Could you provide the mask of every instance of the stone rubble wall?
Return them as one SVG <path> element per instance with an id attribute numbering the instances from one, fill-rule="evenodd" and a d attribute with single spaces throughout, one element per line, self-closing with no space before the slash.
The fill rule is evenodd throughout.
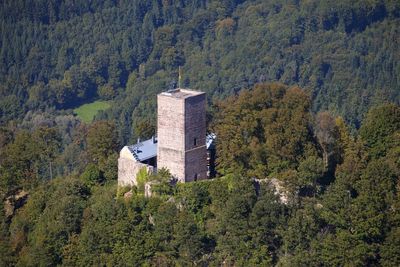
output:
<path id="1" fill-rule="evenodd" d="M 146 168 L 148 172 L 154 172 L 154 167 L 149 165 L 138 162 L 137 161 L 125 158 L 119 158 L 118 161 L 118 186 L 122 187 L 125 186 L 130 186 L 137 185 L 136 176 L 139 171 L 140 170 L 144 167 Z"/>

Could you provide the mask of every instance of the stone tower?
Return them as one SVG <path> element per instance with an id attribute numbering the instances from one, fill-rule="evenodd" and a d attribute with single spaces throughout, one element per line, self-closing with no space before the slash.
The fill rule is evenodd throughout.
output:
<path id="1" fill-rule="evenodd" d="M 157 96 L 158 109 L 157 128 L 158 145 L 157 152 L 157 169 L 164 167 L 169 169 L 172 175 L 181 182 L 187 182 L 199 180 L 207 178 L 207 155 L 205 139 L 206 133 L 206 114 L 205 110 L 206 102 L 205 93 L 201 92 L 183 89 L 177 89 L 162 93 Z"/>

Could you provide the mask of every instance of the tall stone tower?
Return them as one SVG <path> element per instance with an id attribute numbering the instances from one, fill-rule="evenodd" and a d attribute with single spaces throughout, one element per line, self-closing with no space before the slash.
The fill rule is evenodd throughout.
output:
<path id="1" fill-rule="evenodd" d="M 158 139 L 157 158 L 157 168 L 165 167 L 169 169 L 172 175 L 181 182 L 187 182 L 199 180 L 207 178 L 207 170 L 206 133 L 206 114 L 205 110 L 206 102 L 205 93 L 201 92 L 183 89 L 177 89 L 162 93 L 157 96 L 158 107 L 157 134 Z"/>

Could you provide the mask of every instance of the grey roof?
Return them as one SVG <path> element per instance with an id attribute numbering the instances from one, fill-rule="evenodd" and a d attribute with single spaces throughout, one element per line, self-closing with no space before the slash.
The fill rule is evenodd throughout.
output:
<path id="1" fill-rule="evenodd" d="M 140 161 L 144 161 L 151 158 L 156 157 L 157 153 L 157 140 L 156 138 L 153 138 L 146 140 L 133 145 L 128 146 L 129 151 L 132 153 L 136 160 Z"/>
<path id="2" fill-rule="evenodd" d="M 216 138 L 216 134 L 215 133 L 211 133 L 207 135 L 206 138 L 206 148 L 209 149 L 210 147 L 214 142 Z"/>
<path id="3" fill-rule="evenodd" d="M 136 160 L 141 162 L 155 157 L 157 156 L 157 140 L 156 138 L 153 138 L 146 140 L 133 145 L 128 146 L 129 151 L 130 151 Z M 206 147 L 208 150 L 215 140 L 216 136 L 214 133 L 211 133 L 206 136 Z"/>
<path id="4" fill-rule="evenodd" d="M 171 90 L 164 92 L 163 92 L 159 95 L 166 96 L 182 99 L 203 94 L 205 94 L 204 92 L 188 89 L 178 88 L 176 89 Z"/>

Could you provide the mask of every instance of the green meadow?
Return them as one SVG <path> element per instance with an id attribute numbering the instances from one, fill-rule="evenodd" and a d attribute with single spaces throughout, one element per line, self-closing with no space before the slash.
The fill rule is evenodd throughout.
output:
<path id="1" fill-rule="evenodd" d="M 92 122 L 92 121 L 94 117 L 99 111 L 108 109 L 111 106 L 110 101 L 96 101 L 92 103 L 85 104 L 75 109 L 74 108 L 74 112 L 83 122 L 88 123 Z"/>

